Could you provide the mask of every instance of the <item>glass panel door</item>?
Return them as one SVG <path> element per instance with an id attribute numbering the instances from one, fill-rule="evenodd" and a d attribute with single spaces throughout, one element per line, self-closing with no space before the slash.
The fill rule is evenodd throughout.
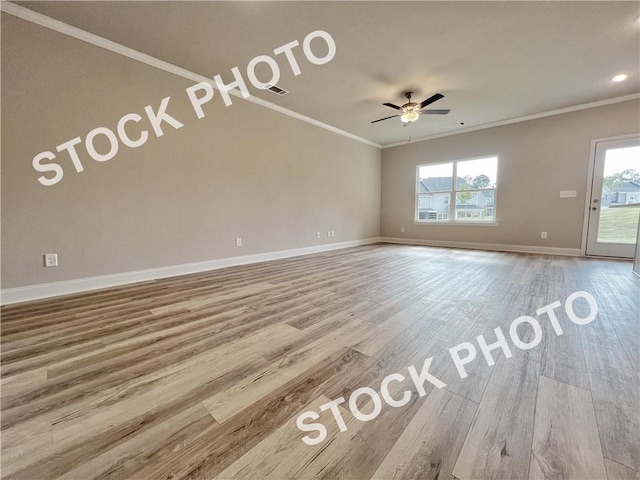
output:
<path id="1" fill-rule="evenodd" d="M 587 255 L 591 255 L 633 258 L 637 239 L 638 225 L 640 214 L 640 138 L 598 142 L 596 148 L 591 196 L 587 242 Z"/>

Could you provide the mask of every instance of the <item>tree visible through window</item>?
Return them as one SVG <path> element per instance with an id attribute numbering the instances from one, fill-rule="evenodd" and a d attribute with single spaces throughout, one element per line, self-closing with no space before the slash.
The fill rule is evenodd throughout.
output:
<path id="1" fill-rule="evenodd" d="M 430 222 L 443 223 L 460 221 L 478 223 L 492 223 L 496 221 L 495 200 L 497 185 L 497 155 L 478 159 L 462 160 L 438 164 L 420 165 L 417 169 L 417 183 L 415 220 L 423 222 Z"/>

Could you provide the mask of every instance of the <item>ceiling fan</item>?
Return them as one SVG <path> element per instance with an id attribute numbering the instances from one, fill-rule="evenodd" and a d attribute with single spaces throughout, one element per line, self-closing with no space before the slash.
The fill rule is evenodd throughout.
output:
<path id="1" fill-rule="evenodd" d="M 401 106 L 399 106 L 389 103 L 382 104 L 401 112 L 398 114 L 372 121 L 371 123 L 375 123 L 392 118 L 400 117 L 405 127 L 418 119 L 421 114 L 438 115 L 445 115 L 449 113 L 450 109 L 435 109 L 421 110 L 425 107 L 445 97 L 440 92 L 430 97 L 419 104 L 411 101 L 412 94 L 414 93 L 409 91 L 404 94 L 408 101 L 408 102 Z"/>

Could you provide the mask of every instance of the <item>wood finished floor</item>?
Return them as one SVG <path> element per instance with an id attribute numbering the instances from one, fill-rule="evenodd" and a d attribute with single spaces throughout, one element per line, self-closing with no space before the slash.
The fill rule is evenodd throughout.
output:
<path id="1" fill-rule="evenodd" d="M 375 245 L 221 270 L 2 308 L 2 479 L 318 479 L 536 479 L 623 480 L 640 478 L 640 352 L 640 279 L 632 275 L 630 263 L 576 258 L 389 245 Z M 579 290 L 590 292 L 598 302 L 599 316 L 585 327 L 572 324 L 560 308 L 558 317 L 565 334 L 557 337 L 548 322 L 542 321 L 543 341 L 528 351 L 512 348 L 513 358 L 498 354 L 495 366 L 489 367 L 480 353 L 468 367 L 469 377 L 460 379 L 447 349 L 482 334 L 490 342 L 495 326 L 507 333 L 510 322 Z M 381 380 L 390 373 L 401 373 L 433 356 L 430 372 L 448 385 L 441 390 L 426 384 L 426 395 L 420 397 L 410 379 L 395 387 L 413 391 L 409 403 L 396 409 L 384 404 L 377 419 L 361 423 L 341 404 L 347 430 L 340 433 L 328 410 L 319 419 L 328 428 L 328 439 L 316 446 L 305 445 L 295 423 L 296 416 L 366 385 L 379 392 Z"/>

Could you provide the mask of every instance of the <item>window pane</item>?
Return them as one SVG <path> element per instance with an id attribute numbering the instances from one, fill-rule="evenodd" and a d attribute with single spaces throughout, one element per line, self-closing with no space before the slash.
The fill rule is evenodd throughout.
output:
<path id="1" fill-rule="evenodd" d="M 418 180 L 416 196 L 416 220 L 426 222 L 441 222 L 446 223 L 455 222 L 492 223 L 496 221 L 495 204 L 498 156 L 437 164 L 420 165 L 418 169 Z"/>
<path id="2" fill-rule="evenodd" d="M 419 167 L 419 193 L 442 192 L 447 192 L 452 190 L 453 182 L 452 183 L 453 171 L 453 163 L 445 163 L 447 164 L 431 165 L 427 165 Z"/>
<path id="3" fill-rule="evenodd" d="M 486 189 L 484 190 L 459 190 L 456 196 L 455 219 L 461 221 L 484 222 L 495 222 L 495 189 Z"/>
<path id="4" fill-rule="evenodd" d="M 492 189 L 496 187 L 497 179 L 497 157 L 490 157 L 482 159 L 466 161 L 461 161 L 457 163 L 457 188 L 461 190 L 474 189 Z"/>
<path id="5" fill-rule="evenodd" d="M 450 201 L 450 193 L 439 193 L 433 194 L 429 193 L 427 194 L 418 194 L 418 220 L 441 221 L 449 221 Z"/>
<path id="6" fill-rule="evenodd" d="M 598 226 L 597 241 L 608 243 L 635 244 L 637 236 L 640 206 L 640 146 L 623 148 L 607 149 L 605 157 L 604 175 L 601 202 L 601 208 Z"/>

